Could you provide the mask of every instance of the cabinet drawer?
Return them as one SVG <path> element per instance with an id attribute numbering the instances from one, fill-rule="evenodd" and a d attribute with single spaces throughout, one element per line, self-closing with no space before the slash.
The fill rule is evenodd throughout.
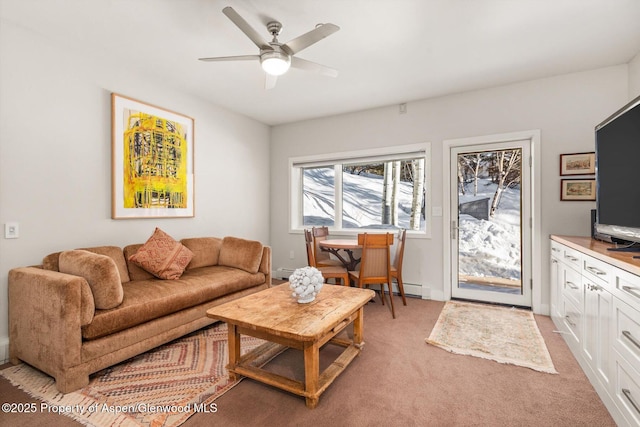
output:
<path id="1" fill-rule="evenodd" d="M 621 270 L 616 270 L 616 272 L 612 286 L 612 293 L 617 297 L 628 304 L 634 309 L 640 311 L 640 277 Z"/>
<path id="2" fill-rule="evenodd" d="M 581 274 L 574 270 L 570 268 L 563 268 L 562 279 L 562 290 L 564 297 L 572 300 L 574 304 L 578 307 L 583 307 L 583 291 L 582 278 Z"/>
<path id="3" fill-rule="evenodd" d="M 640 373 L 636 372 L 623 358 L 617 357 L 615 364 L 616 379 L 615 384 L 614 400 L 621 413 L 628 421 L 630 425 L 640 425 Z"/>
<path id="4" fill-rule="evenodd" d="M 568 338 L 567 342 L 572 349 L 575 355 L 580 352 L 582 316 L 582 311 L 577 308 L 571 301 L 564 297 L 562 302 L 563 306 L 563 320 L 564 327 L 570 334 L 564 336 Z"/>
<path id="5" fill-rule="evenodd" d="M 625 303 L 619 300 L 614 298 L 613 306 L 614 308 L 614 328 L 615 338 L 613 344 L 615 349 L 631 363 L 635 366 L 640 367 L 640 312 L 634 309 Z"/>
<path id="6" fill-rule="evenodd" d="M 614 275 L 613 270 L 613 266 L 597 259 L 587 255 L 583 255 L 582 262 L 582 271 L 584 275 L 595 279 L 597 284 L 604 287 L 607 290 L 611 292 L 611 289 Z"/>
<path id="7" fill-rule="evenodd" d="M 582 260 L 583 254 L 573 249 L 566 246 L 561 246 L 562 254 L 561 261 L 567 265 L 568 265 L 575 269 L 576 271 L 581 272 L 582 270 Z"/>

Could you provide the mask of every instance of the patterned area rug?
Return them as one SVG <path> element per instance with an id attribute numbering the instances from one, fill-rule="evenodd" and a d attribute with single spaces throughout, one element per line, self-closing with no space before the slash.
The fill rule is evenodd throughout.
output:
<path id="1" fill-rule="evenodd" d="M 469 355 L 508 364 L 513 364 L 548 373 L 557 374 L 547 348 L 531 312 L 519 309 L 491 305 L 449 301 L 445 305 L 429 337 L 426 342 L 456 354 Z"/>
<path id="2" fill-rule="evenodd" d="M 196 412 L 217 412 L 214 400 L 237 384 L 229 380 L 226 368 L 228 361 L 227 338 L 227 327 L 225 323 L 217 323 L 117 365 L 92 375 L 88 386 L 76 392 L 62 394 L 57 391 L 52 378 L 25 364 L 21 364 L 2 370 L 0 374 L 24 391 L 84 425 L 93 426 L 138 426 L 167 427 L 180 425 Z M 242 354 L 266 342 L 259 339 L 242 335 L 241 340 Z M 272 351 L 263 354 L 256 364 L 264 364 L 279 353 Z"/>

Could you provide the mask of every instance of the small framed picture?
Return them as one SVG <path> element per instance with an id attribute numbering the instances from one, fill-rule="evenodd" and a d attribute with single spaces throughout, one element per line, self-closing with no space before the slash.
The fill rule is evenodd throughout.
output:
<path id="1" fill-rule="evenodd" d="M 561 201 L 596 201 L 596 179 L 561 179 Z"/>
<path id="2" fill-rule="evenodd" d="M 587 152 L 583 153 L 560 154 L 560 176 L 575 175 L 586 175 L 595 174 L 595 152 Z"/>

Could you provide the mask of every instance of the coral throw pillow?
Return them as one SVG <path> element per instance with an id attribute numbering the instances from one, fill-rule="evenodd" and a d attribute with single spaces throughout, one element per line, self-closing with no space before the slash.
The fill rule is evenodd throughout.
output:
<path id="1" fill-rule="evenodd" d="M 129 257 L 129 260 L 155 276 L 162 279 L 179 279 L 182 273 L 193 257 L 193 253 L 186 247 L 158 228 L 156 228 L 153 234 L 144 245 L 139 248 L 137 252 Z"/>

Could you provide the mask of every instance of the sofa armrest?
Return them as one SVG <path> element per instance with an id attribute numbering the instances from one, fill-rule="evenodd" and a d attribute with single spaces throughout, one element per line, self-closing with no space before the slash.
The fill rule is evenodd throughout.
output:
<path id="1" fill-rule="evenodd" d="M 64 368 L 81 364 L 81 347 L 82 343 L 81 330 L 82 325 L 90 323 L 95 311 L 92 293 L 86 280 L 81 277 L 33 267 L 24 267 L 10 270 L 8 279 L 10 358 L 13 363 L 20 359 L 54 376 L 58 375 Z"/>
<path id="2" fill-rule="evenodd" d="M 271 248 L 268 246 L 263 246 L 263 253 L 259 269 L 259 271 L 265 274 L 266 278 L 266 282 L 269 287 L 271 286 L 272 275 L 271 266 Z"/>

